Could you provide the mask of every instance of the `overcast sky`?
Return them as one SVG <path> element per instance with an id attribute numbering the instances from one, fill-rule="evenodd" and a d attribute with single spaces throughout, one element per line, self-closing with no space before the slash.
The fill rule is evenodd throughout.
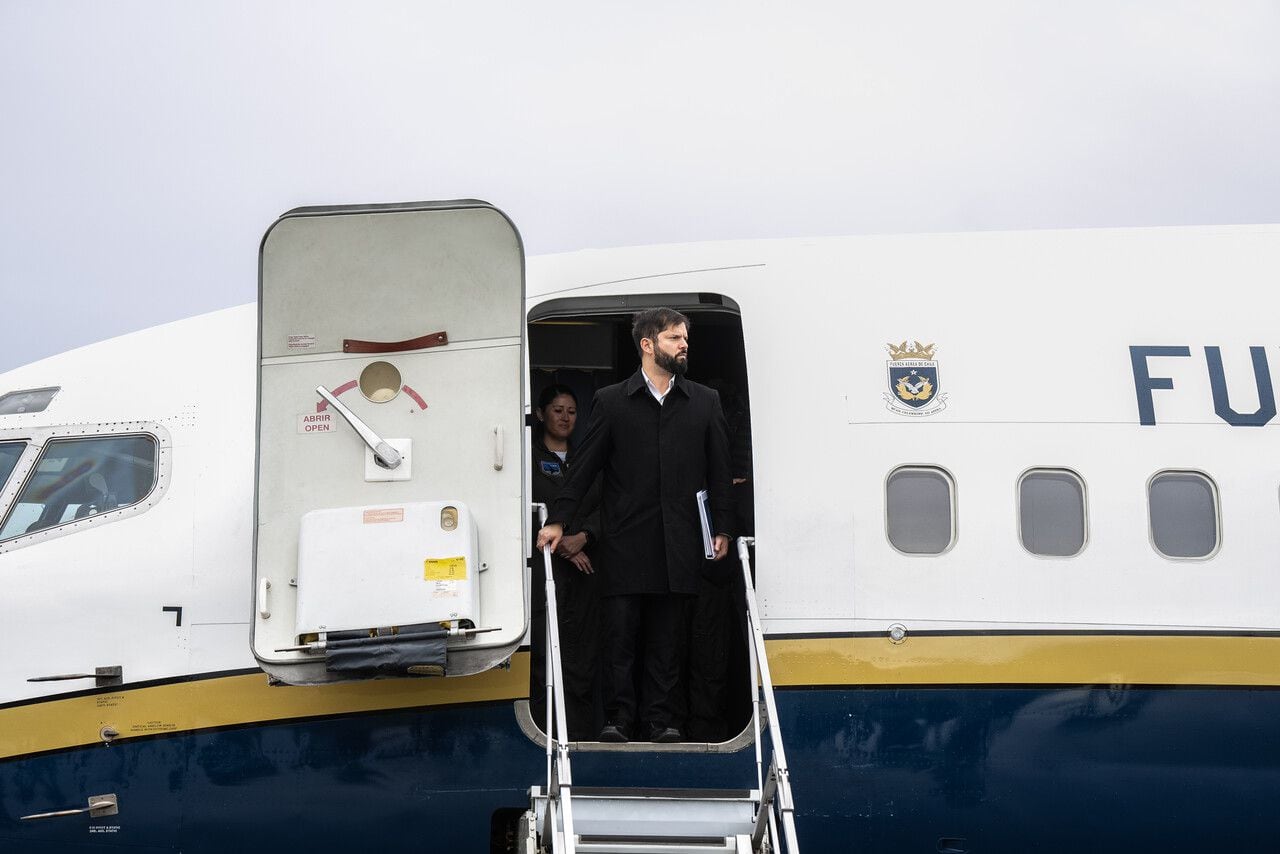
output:
<path id="1" fill-rule="evenodd" d="M 254 299 L 259 238 L 277 215 L 295 206 L 475 197 L 497 204 L 515 219 L 530 254 L 672 241 L 884 232 L 1280 221 L 1280 4 L 1257 2 L 696 3 L 176 2 L 0 0 L 0 371 L 96 340 Z"/>

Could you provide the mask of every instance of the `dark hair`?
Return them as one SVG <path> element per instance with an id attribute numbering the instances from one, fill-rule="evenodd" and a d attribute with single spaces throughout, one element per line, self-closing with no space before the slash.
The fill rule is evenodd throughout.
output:
<path id="1" fill-rule="evenodd" d="M 673 309 L 665 307 L 659 307 L 637 313 L 633 318 L 632 337 L 638 352 L 642 354 L 641 340 L 647 338 L 656 342 L 657 335 L 672 326 L 684 324 L 687 330 L 691 325 L 689 319 L 683 314 Z"/>
<path id="2" fill-rule="evenodd" d="M 561 395 L 569 395 L 573 400 L 576 407 L 578 402 L 575 392 L 569 387 L 563 384 L 557 383 L 553 383 L 543 389 L 538 398 L 536 409 L 541 410 L 545 409 L 555 398 Z"/>

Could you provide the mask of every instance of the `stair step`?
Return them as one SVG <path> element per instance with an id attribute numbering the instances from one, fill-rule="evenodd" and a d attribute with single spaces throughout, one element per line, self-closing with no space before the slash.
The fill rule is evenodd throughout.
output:
<path id="1" fill-rule="evenodd" d="M 751 833 L 754 827 L 756 792 L 745 790 L 576 788 L 572 789 L 572 806 L 575 831 L 580 838 L 600 838 L 663 846 L 651 849 L 624 849 L 640 851 L 654 850 L 673 854 L 677 849 L 670 846 L 699 844 L 697 851 L 734 851 L 733 836 Z"/>
<path id="2" fill-rule="evenodd" d="M 575 796 L 592 797 L 633 797 L 654 798 L 731 800 L 750 799 L 758 794 L 757 790 L 743 789 L 704 789 L 648 787 L 605 787 L 575 786 L 573 792 Z"/>
<path id="3" fill-rule="evenodd" d="M 575 850 L 581 854 L 718 854 L 735 854 L 740 850 L 733 837 L 715 838 L 669 838 L 657 840 L 650 839 L 642 840 L 620 837 L 580 837 Z"/>

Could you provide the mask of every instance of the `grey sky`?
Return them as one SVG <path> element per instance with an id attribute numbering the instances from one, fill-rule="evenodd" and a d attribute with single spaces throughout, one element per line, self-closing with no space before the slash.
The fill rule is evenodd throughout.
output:
<path id="1" fill-rule="evenodd" d="M 3 296 L 0 370 L 113 335 L 255 299 L 257 242 L 276 215 L 299 205 L 480 197 L 511 214 L 533 254 L 606 246 L 713 239 L 878 232 L 1280 221 L 1280 7 L 1273 3 L 615 3 L 59 2 L 0 0 L 0 292 Z"/>

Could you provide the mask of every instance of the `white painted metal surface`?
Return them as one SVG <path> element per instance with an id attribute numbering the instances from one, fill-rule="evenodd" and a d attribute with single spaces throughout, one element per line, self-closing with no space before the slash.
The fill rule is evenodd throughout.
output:
<path id="1" fill-rule="evenodd" d="M 750 378 L 760 567 L 810 566 L 805 576 L 763 571 L 757 584 L 767 633 L 885 630 L 897 621 L 911 629 L 1068 627 L 1280 628 L 1273 602 L 1280 593 L 1280 578 L 1269 567 L 1280 546 L 1280 526 L 1275 523 L 1280 474 L 1280 418 L 1263 427 L 1233 427 L 1216 415 L 1204 347 L 1220 346 L 1231 404 L 1248 413 L 1259 407 L 1249 347 L 1264 346 L 1273 366 L 1280 363 L 1273 323 L 1280 258 L 1280 227 L 1246 226 L 929 235 L 725 243 L 585 252 L 530 261 L 531 299 L 705 291 L 729 296 L 740 306 Z M 1151 474 L 1168 467 L 1197 469 L 1213 476 L 1221 491 L 1222 547 L 1211 560 L 1195 563 L 1166 560 L 1149 543 L 1145 485 Z M 885 534 L 884 482 L 891 469 L 904 464 L 940 465 L 957 481 L 958 541 L 941 556 L 907 556 L 894 551 Z M 1017 535 L 1016 483 L 1022 471 L 1043 466 L 1069 468 L 1084 479 L 1090 500 L 1088 546 L 1073 559 L 1028 555 Z M 908 417 L 886 408 L 888 348 L 905 340 L 934 344 L 947 406 L 929 417 Z M 1189 356 L 1150 358 L 1151 376 L 1170 378 L 1174 388 L 1152 391 L 1157 427 L 1140 425 L 1130 348 L 1147 345 L 1186 346 Z"/>
<path id="2" fill-rule="evenodd" d="M 93 523 L 66 535 L 35 538 L 0 555 L 6 590 L 0 598 L 0 638 L 8 646 L 0 661 L 0 703 L 93 688 L 93 680 L 28 683 L 30 676 L 92 671 L 98 666 L 120 665 L 125 681 L 133 682 L 253 666 L 245 644 L 249 623 L 245 585 L 250 561 L 254 320 L 253 306 L 244 306 L 161 326 L 56 356 L 3 374 L 0 384 L 5 389 L 63 385 L 46 412 L 0 416 L 0 434 L 30 439 L 66 430 L 112 433 L 139 421 L 158 425 L 168 432 L 172 478 L 161 498 L 150 509 L 106 523 Z"/>
<path id="3" fill-rule="evenodd" d="M 1231 426 L 1216 414 L 1205 347 L 1220 347 L 1231 407 L 1249 413 L 1260 405 L 1248 348 L 1263 346 L 1274 367 L 1280 354 L 1274 331 L 1280 228 L 1252 226 L 742 242 L 593 251 L 530 260 L 527 308 L 552 299 L 662 293 L 719 293 L 740 305 L 751 386 L 762 622 L 765 633 L 948 628 L 1280 628 L 1280 577 L 1271 568 L 1279 546 L 1280 445 L 1276 420 L 1263 427 Z M 63 388 L 45 413 L 0 416 L 2 435 L 17 438 L 38 429 L 145 421 L 161 424 L 173 439 L 173 477 L 164 499 L 142 514 L 4 552 L 0 631 L 9 651 L 0 661 L 0 702 L 83 688 L 79 683 L 26 683 L 28 676 L 120 664 L 127 682 L 254 666 L 246 645 L 257 586 L 251 576 L 254 462 L 255 311 L 245 306 L 139 332 L 38 362 L 0 376 L 0 391 L 51 386 Z M 1165 467 L 1203 471 L 1214 479 L 1221 501 L 1222 547 L 1207 561 L 1174 561 L 1157 554 L 1148 537 L 1146 482 Z M 934 558 L 899 554 L 885 537 L 883 480 L 903 464 L 941 465 L 956 478 L 958 538 L 954 549 Z M 1069 468 L 1087 485 L 1089 528 L 1085 550 L 1071 558 L 1034 557 L 1019 543 L 1015 484 L 1032 467 Z M 935 344 L 946 410 L 912 419 L 885 408 L 887 345 L 908 339 Z M 298 406 L 285 406 L 280 431 L 299 437 L 297 414 L 314 405 L 314 386 L 358 376 L 361 358 L 301 358 Z M 1186 346 L 1188 356 L 1148 358 L 1151 377 L 1168 377 L 1174 387 L 1151 391 L 1156 427 L 1140 425 L 1130 346 Z M 450 458 L 422 468 L 433 476 L 465 456 L 494 473 L 494 425 L 481 423 Z M 298 439 L 324 444 L 318 460 L 348 460 L 363 484 L 363 444 L 339 424 L 330 432 Z M 430 381 L 466 396 L 474 378 L 508 368 L 503 359 L 457 373 L 444 358 Z M 270 618 L 294 629 L 289 570 L 271 575 Z M 517 498 L 523 467 L 517 426 L 506 433 L 504 471 L 516 474 L 502 496 Z M 484 586 L 481 601 L 523 605 L 522 581 Z M 522 564 L 528 541 L 523 532 L 511 535 L 508 550 Z M 488 338 L 461 345 L 487 354 Z M 807 567 L 805 574 L 771 572 L 779 566 Z M 183 605 L 182 625 L 163 606 Z M 520 337 L 518 318 L 501 340 Z M 423 459 L 415 437 L 415 480 Z"/>
<path id="4" fill-rule="evenodd" d="M 486 669 L 509 655 L 524 634 L 527 616 L 523 594 L 527 526 L 522 471 L 493 467 L 495 433 L 514 446 L 505 453 L 522 456 L 523 258 L 516 230 L 500 212 L 482 203 L 460 202 L 375 208 L 309 209 L 289 213 L 267 232 L 261 254 L 256 576 L 272 581 L 271 617 L 254 619 L 253 651 L 266 670 L 288 682 L 311 683 L 334 679 L 314 653 L 293 650 L 307 626 L 336 624 L 359 629 L 424 621 L 390 600 L 445 606 L 436 579 L 421 570 L 433 543 L 420 541 L 417 573 L 406 571 L 415 544 L 384 539 L 390 528 L 408 523 L 411 506 L 426 501 L 466 506 L 477 542 L 456 607 L 425 614 L 425 619 L 469 620 L 497 631 L 450 641 L 449 675 L 463 675 Z M 294 590 L 302 587 L 299 544 L 309 537 L 324 540 L 311 551 L 309 570 L 327 566 L 314 555 L 330 553 L 350 565 L 364 554 L 360 578 L 400 578 L 398 584 L 338 584 L 341 572 L 328 566 L 324 613 L 302 614 Z M 389 442 L 412 449 L 410 476 L 370 477 L 370 450 Z M 312 516 L 309 531 L 299 535 L 304 518 L 339 508 L 357 508 L 353 520 L 370 507 L 405 508 L 404 522 L 346 525 L 347 513 Z M 337 399 L 345 411 L 331 430 L 299 433 L 300 414 L 324 412 Z M 396 384 L 369 395 L 369 372 L 397 377 Z M 386 622 L 372 602 L 380 595 L 404 619 Z M 345 533 L 334 535 L 333 519 L 342 519 Z M 380 554 L 391 566 L 368 564 Z M 494 569 L 481 575 L 479 561 Z"/>
<path id="5" fill-rule="evenodd" d="M 478 533 L 474 518 L 464 503 L 435 501 L 396 505 L 314 510 L 301 517 L 295 635 L 438 622 L 476 621 L 481 612 L 479 596 L 482 566 L 478 548 Z"/>

